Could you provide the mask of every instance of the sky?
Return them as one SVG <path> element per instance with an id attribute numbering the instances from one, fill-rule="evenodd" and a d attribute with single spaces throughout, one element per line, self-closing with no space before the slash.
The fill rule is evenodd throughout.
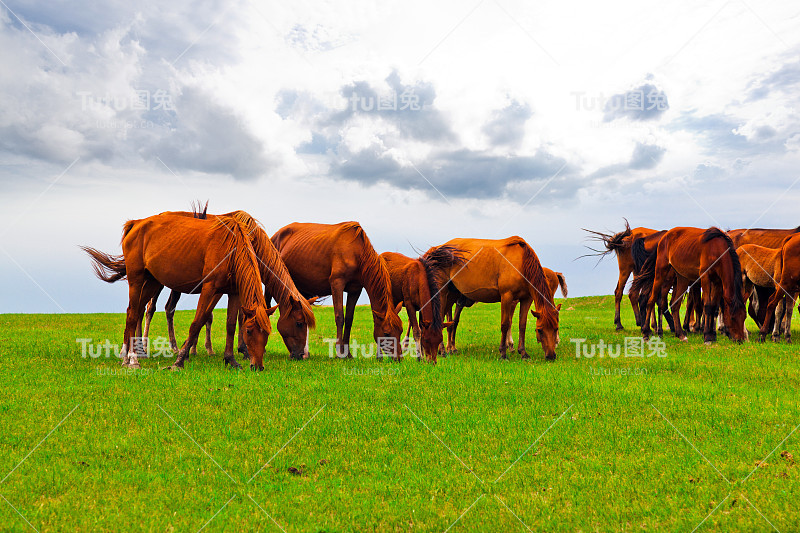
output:
<path id="1" fill-rule="evenodd" d="M 398 251 L 410 256 L 455 237 L 500 238 L 519 234 L 530 243 L 545 266 L 566 274 L 571 296 L 612 294 L 616 281 L 616 260 L 575 259 L 586 252 L 586 229 L 620 231 L 626 217 L 634 227 L 794 227 L 800 224 L 800 89 L 800 6 L 795 2 L 591 2 L 484 0 L 479 2 L 251 1 L 158 2 L 1 0 L 0 17 L 0 313 L 123 312 L 127 305 L 127 285 L 97 281 L 79 244 L 118 254 L 122 223 L 168 210 L 186 210 L 193 200 L 209 201 L 209 213 L 244 209 L 260 220 L 270 234 L 292 221 L 360 221 L 378 251 Z M 180 307 L 192 308 L 197 298 L 186 296 Z"/>

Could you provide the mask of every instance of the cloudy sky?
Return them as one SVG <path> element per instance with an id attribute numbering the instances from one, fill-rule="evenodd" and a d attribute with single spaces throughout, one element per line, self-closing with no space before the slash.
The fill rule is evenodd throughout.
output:
<path id="1" fill-rule="evenodd" d="M 125 220 L 188 207 L 192 199 L 210 200 L 210 212 L 247 209 L 272 232 L 290 222 L 360 220 L 378 249 L 412 253 L 455 237 L 498 238 L 518 234 L 529 240 L 546 266 L 566 273 L 573 296 L 613 292 L 616 261 L 573 260 L 584 252 L 584 228 L 618 230 L 626 216 L 634 226 L 794 227 L 800 224 L 800 116 L 800 7 L 794 2 L 588 2 L 489 0 L 477 2 L 341 2 L 303 1 L 107 2 L 4 0 L 0 3 L 0 168 L 0 312 L 123 312 L 128 301 L 125 284 L 109 286 L 95 279 L 79 243 L 119 254 L 119 233 Z"/>

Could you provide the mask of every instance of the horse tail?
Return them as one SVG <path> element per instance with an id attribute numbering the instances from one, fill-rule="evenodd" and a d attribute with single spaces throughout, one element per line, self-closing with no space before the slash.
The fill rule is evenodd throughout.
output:
<path id="1" fill-rule="evenodd" d="M 127 277 L 126 267 L 123 255 L 116 255 L 107 254 L 96 249 L 86 246 L 80 246 L 81 249 L 89 255 L 92 262 L 92 266 L 96 276 L 100 279 L 108 283 L 113 283 Z"/>
<path id="2" fill-rule="evenodd" d="M 644 241 L 644 238 L 637 238 L 634 242 L 631 248 L 631 252 L 634 263 L 634 267 L 636 272 L 640 271 L 645 263 L 651 255 L 655 255 L 655 250 L 651 253 L 647 252 Z"/>
<path id="3" fill-rule="evenodd" d="M 568 297 L 568 289 L 566 280 L 564 274 L 560 272 L 556 272 L 555 274 L 556 274 L 563 297 L 566 298 Z"/>
<path id="4" fill-rule="evenodd" d="M 640 307 L 644 297 L 646 297 L 645 301 L 649 298 L 653 285 L 655 277 L 655 268 L 657 256 L 657 250 L 649 254 L 644 250 L 644 244 L 642 239 L 638 239 L 634 242 L 633 249 L 636 250 L 639 246 L 639 260 L 643 262 L 639 263 L 638 271 L 634 276 L 630 291 L 639 292 Z M 642 260 L 642 254 L 644 254 L 644 259 Z M 633 259 L 636 261 L 636 254 Z"/>

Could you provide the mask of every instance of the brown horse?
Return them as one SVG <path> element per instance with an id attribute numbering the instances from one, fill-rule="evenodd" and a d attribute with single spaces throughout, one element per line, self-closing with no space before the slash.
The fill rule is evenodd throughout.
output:
<path id="1" fill-rule="evenodd" d="M 440 280 L 446 269 L 463 264 L 465 260 L 460 250 L 445 245 L 431 248 L 416 260 L 395 252 L 384 252 L 379 256 L 384 260 L 391 279 L 393 301 L 402 302 L 408 312 L 409 324 L 404 345 L 412 332 L 417 346 L 428 362 L 436 362 L 438 349 L 443 340 L 442 333 L 443 324 L 442 317 Z M 416 316 L 419 311 L 419 322 Z"/>
<path id="2" fill-rule="evenodd" d="M 700 228 L 678 227 L 670 230 L 660 239 L 655 256 L 651 257 L 642 268 L 642 276 L 651 281 L 648 300 L 642 328 L 643 337 L 648 338 L 650 334 L 650 320 L 654 312 L 655 304 L 666 294 L 661 291 L 674 283 L 673 296 L 670 307 L 676 314 L 674 322 L 676 337 L 686 340 L 679 318 L 679 312 L 682 299 L 691 285 L 700 280 L 704 310 L 704 340 L 707 344 L 716 340 L 715 322 L 721 298 L 723 302 L 722 313 L 728 336 L 739 343 L 746 339 L 744 324 L 746 312 L 742 294 L 742 276 L 740 263 L 730 237 L 719 229 L 714 227 L 705 230 Z"/>
<path id="3" fill-rule="evenodd" d="M 639 270 L 631 253 L 633 242 L 638 239 L 647 237 L 660 232 L 651 228 L 639 227 L 631 229 L 627 220 L 625 220 L 625 230 L 614 234 L 604 233 L 582 228 L 591 234 L 591 238 L 603 243 L 605 250 L 601 251 L 594 250 L 601 258 L 612 252 L 616 254 L 619 272 L 619 278 L 614 292 L 615 300 L 615 317 L 614 321 L 617 332 L 624 329 L 621 322 L 620 309 L 625 287 L 631 274 L 636 274 Z M 629 297 L 636 321 L 638 326 L 640 326 L 639 320 L 640 312 L 637 292 L 629 291 Z M 656 239 L 653 248 L 657 243 Z"/>
<path id="4" fill-rule="evenodd" d="M 310 306 L 316 299 L 305 300 L 297 289 L 277 250 L 261 224 L 246 212 L 240 210 L 220 215 L 206 215 L 195 210 L 191 212 L 167 212 L 161 214 L 199 218 L 210 217 L 209 224 L 220 218 L 231 217 L 244 224 L 258 262 L 260 275 L 266 289 L 265 294 L 275 297 L 280 313 L 277 323 L 277 328 L 293 360 L 308 357 L 308 330 L 315 327 L 315 318 Z M 171 345 L 176 351 L 173 317 L 181 292 L 172 290 L 166 306 L 168 329 Z M 229 298 L 229 313 L 238 318 L 239 326 L 239 344 L 238 351 L 248 356 L 242 333 L 243 316 L 239 311 L 239 301 L 235 298 Z M 148 302 L 145 332 L 145 338 L 149 330 L 150 321 L 155 311 L 157 295 Z M 228 327 L 226 345 L 226 351 L 233 343 L 235 323 Z M 206 347 L 210 347 L 210 330 L 212 318 L 206 324 Z M 196 346 L 191 346 L 192 353 L 196 353 Z M 219 294 L 213 306 L 222 297 Z M 210 349 L 208 354 L 214 354 Z"/>
<path id="5" fill-rule="evenodd" d="M 129 301 L 123 343 L 123 365 L 139 367 L 135 346 L 130 343 L 143 316 L 147 302 L 165 286 L 183 293 L 194 293 L 200 287 L 200 297 L 195 317 L 190 327 L 188 336 L 177 356 L 173 369 L 182 368 L 190 346 L 197 341 L 200 330 L 207 320 L 219 295 L 226 294 L 240 298 L 244 317 L 245 340 L 251 357 L 251 369 L 263 369 L 263 353 L 271 328 L 268 309 L 262 292 L 258 263 L 244 224 L 231 217 L 221 217 L 214 223 L 187 217 L 168 215 L 156 215 L 145 219 L 128 221 L 123 227 L 122 256 L 111 256 L 90 248 L 83 247 L 94 262 L 95 274 L 104 281 L 113 282 L 127 277 L 129 286 Z M 225 363 L 240 368 L 233 354 L 226 349 Z"/>
<path id="6" fill-rule="evenodd" d="M 792 229 L 767 229 L 759 228 L 730 230 L 726 233 L 731 237 L 736 249 L 745 244 L 754 244 L 773 249 L 781 248 L 786 238 L 800 232 L 800 225 L 796 228 Z"/>
<path id="7" fill-rule="evenodd" d="M 403 326 L 398 314 L 404 302 L 397 302 L 397 308 L 393 307 L 391 279 L 383 260 L 378 256 L 365 232 L 357 222 L 343 222 L 338 224 L 292 223 L 278 230 L 271 238 L 301 294 L 308 297 L 332 295 L 337 332 L 337 352 L 340 357 L 353 357 L 349 350 L 349 340 L 356 303 L 363 288 L 368 294 L 372 311 L 374 327 L 373 334 L 380 351 L 400 360 L 400 338 L 403 332 Z M 347 295 L 346 313 L 343 296 L 346 291 Z"/>
<path id="8" fill-rule="evenodd" d="M 451 304 L 445 311 L 448 318 L 453 326 L 453 339 L 448 338 L 448 343 L 452 348 L 451 353 L 455 351 L 455 332 L 460 321 L 460 317 L 465 307 L 471 307 L 475 302 L 469 300 L 465 297 L 461 297 L 456 301 L 447 302 Z M 568 289 L 565 277 L 563 273 L 554 271 L 546 267 L 542 267 L 547 283 L 549 290 L 547 294 L 548 298 L 554 299 L 556 291 L 560 288 L 563 298 L 568 298 Z M 506 342 L 507 348 L 511 349 L 514 345 L 514 341 L 511 329 L 509 329 Z M 456 304 L 455 315 L 452 314 L 452 303 Z"/>
<path id="9" fill-rule="evenodd" d="M 781 256 L 781 249 L 768 248 L 752 244 L 744 244 L 737 249 L 742 267 L 745 295 L 751 295 L 750 315 L 760 328 L 765 320 L 769 297 L 773 294 L 776 288 L 776 280 L 780 278 L 782 265 Z M 781 331 L 783 325 L 787 344 L 791 342 L 791 319 L 795 296 L 786 294 L 779 302 L 775 310 L 774 327 L 772 335 L 773 341 L 780 341 Z"/>
<path id="10" fill-rule="evenodd" d="M 555 360 L 558 341 L 558 325 L 560 305 L 555 305 L 545 276 L 537 255 L 523 238 L 515 236 L 500 240 L 478 239 L 453 239 L 445 244 L 463 249 L 467 261 L 464 266 L 450 268 L 448 274 L 448 303 L 461 297 L 477 302 L 501 302 L 501 326 L 500 357 L 507 359 L 507 338 L 516 305 L 520 303 L 518 352 L 524 358 L 530 358 L 524 346 L 528 310 L 537 319 L 536 328 L 537 341 L 542 345 L 547 360 Z M 449 350 L 454 351 L 455 324 L 449 330 Z M 535 310 L 530 308 L 535 302 Z"/>
<path id="11" fill-rule="evenodd" d="M 764 341 L 767 334 L 772 327 L 772 321 L 776 319 L 773 314 L 784 295 L 791 296 L 800 292 L 800 234 L 795 234 L 785 239 L 780 250 L 779 268 L 780 276 L 775 278 L 777 282 L 774 292 L 770 298 L 765 313 L 766 318 L 760 327 L 760 342 Z"/>

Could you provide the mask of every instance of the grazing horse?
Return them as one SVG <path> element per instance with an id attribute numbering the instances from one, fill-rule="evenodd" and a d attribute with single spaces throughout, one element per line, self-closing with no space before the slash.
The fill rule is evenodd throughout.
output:
<path id="1" fill-rule="evenodd" d="M 453 334 L 452 338 L 448 337 L 448 343 L 451 353 L 456 352 L 455 347 L 455 332 L 460 321 L 460 317 L 465 307 L 470 307 L 475 303 L 463 296 L 457 300 L 451 300 L 446 311 L 448 318 L 451 322 Z M 560 288 L 563 298 L 568 298 L 568 289 L 565 277 L 563 273 L 554 271 L 545 267 L 541 267 L 546 278 L 549 291 L 547 294 L 549 298 L 554 299 L 556 291 Z M 508 349 L 513 348 L 514 342 L 511 329 L 509 329 L 506 343 Z M 452 314 L 452 303 L 456 304 L 455 315 Z M 442 349 L 443 354 L 447 353 Z"/>
<path id="2" fill-rule="evenodd" d="M 450 246 L 445 245 L 431 248 L 422 256 L 416 259 L 394 252 L 384 252 L 379 256 L 384 260 L 391 279 L 393 302 L 403 302 L 409 318 L 409 324 L 404 346 L 412 331 L 417 348 L 428 362 L 436 362 L 438 349 L 442 342 L 442 330 L 444 325 L 442 319 L 440 279 L 446 269 L 463 264 L 465 260 L 460 250 Z M 419 322 L 416 318 L 419 311 Z"/>
<path id="3" fill-rule="evenodd" d="M 264 349 L 271 330 L 269 314 L 261 287 L 262 283 L 257 260 L 244 224 L 231 217 L 219 217 L 215 223 L 188 217 L 169 215 L 156 215 L 145 219 L 127 221 L 123 229 L 122 256 L 111 256 L 87 247 L 82 248 L 93 258 L 96 276 L 109 283 L 128 277 L 129 301 L 123 343 L 123 365 L 139 368 L 135 346 L 130 343 L 143 316 L 147 302 L 165 286 L 183 293 L 194 293 L 200 288 L 200 296 L 195 317 L 190 327 L 188 337 L 178 354 L 172 369 L 182 369 L 190 346 L 196 342 L 200 332 L 221 293 L 239 297 L 244 315 L 244 338 L 251 358 L 251 369 L 263 370 Z M 225 363 L 240 369 L 235 356 L 226 349 Z"/>
<path id="4" fill-rule="evenodd" d="M 463 297 L 471 301 L 488 303 L 501 302 L 501 335 L 499 352 L 502 359 L 507 359 L 508 335 L 516 305 L 520 303 L 518 352 L 525 359 L 530 357 L 525 348 L 525 333 L 529 309 L 536 320 L 536 339 L 542 346 L 547 360 L 555 360 L 558 341 L 558 324 L 561 305 L 554 305 L 552 293 L 536 253 L 522 237 L 514 236 L 504 239 L 495 240 L 483 239 L 454 239 L 444 244 L 461 248 L 467 260 L 463 267 L 450 267 L 446 287 L 449 292 L 448 303 L 453 299 Z M 455 324 L 449 330 L 449 349 L 454 351 Z M 535 310 L 530 308 L 535 302 Z"/>
<path id="5" fill-rule="evenodd" d="M 769 298 L 776 289 L 776 280 L 781 277 L 781 249 L 768 248 L 752 244 L 744 244 L 737 249 L 742 267 L 745 295 L 751 295 L 750 315 L 759 327 L 765 322 L 768 302 Z M 791 319 L 795 296 L 786 295 L 780 299 L 775 311 L 774 326 L 772 337 L 775 342 L 780 341 L 782 325 L 784 327 L 786 342 L 791 343 Z"/>
<path id="6" fill-rule="evenodd" d="M 374 327 L 373 334 L 381 353 L 385 352 L 396 360 L 400 359 L 400 338 L 403 332 L 402 323 L 398 315 L 403 303 L 399 302 L 393 308 L 391 280 L 384 261 L 378 256 L 365 232 L 357 222 L 343 222 L 336 224 L 292 223 L 278 230 L 271 238 L 301 294 L 307 297 L 332 295 L 337 333 L 337 352 L 340 357 L 353 357 L 349 350 L 349 341 L 356 303 L 363 289 L 367 291 L 372 311 Z M 346 291 L 348 295 L 345 312 L 343 295 Z"/>
<path id="7" fill-rule="evenodd" d="M 614 321 L 617 332 L 624 329 L 621 322 L 620 309 L 625 287 L 631 274 L 637 274 L 639 270 L 633 258 L 631 251 L 633 243 L 636 239 L 644 238 L 659 232 L 651 228 L 639 227 L 631 229 L 627 220 L 625 220 L 625 230 L 614 234 L 606 233 L 585 229 L 583 230 L 592 234 L 591 238 L 602 242 L 606 249 L 590 255 L 599 255 L 603 257 L 611 252 L 615 252 L 618 261 L 619 277 L 614 293 L 615 299 L 615 317 Z M 639 308 L 638 293 L 630 290 L 629 297 L 638 327 L 640 313 Z"/>
<path id="8" fill-rule="evenodd" d="M 786 238 L 780 250 L 779 267 L 780 276 L 776 278 L 777 284 L 773 293 L 768 302 L 765 314 L 765 319 L 760 328 L 760 341 L 763 342 L 772 325 L 771 321 L 776 319 L 773 315 L 779 302 L 783 300 L 783 296 L 786 295 L 790 297 L 800 292 L 800 233 Z"/>
<path id="9" fill-rule="evenodd" d="M 662 299 L 662 290 L 674 283 L 673 297 L 670 307 L 676 314 L 674 322 L 676 336 L 682 340 L 686 340 L 679 318 L 680 303 L 689 286 L 700 279 L 704 309 L 704 340 L 707 345 L 716 340 L 715 322 L 721 298 L 724 304 L 722 308 L 723 320 L 727 328 L 726 334 L 738 343 L 746 339 L 744 324 L 746 313 L 742 292 L 742 276 L 740 262 L 730 237 L 719 229 L 714 227 L 705 230 L 699 228 L 679 227 L 668 230 L 659 241 L 656 252 L 643 266 L 641 276 L 649 283 L 648 298 L 642 329 L 643 336 L 648 339 L 651 331 L 649 326 L 656 302 Z"/>
<path id="10" fill-rule="evenodd" d="M 210 217 L 209 224 L 220 218 L 232 217 L 243 224 L 249 237 L 258 262 L 260 276 L 266 288 L 265 294 L 273 296 L 277 300 L 280 313 L 276 326 L 292 359 L 302 359 L 308 356 L 308 330 L 315 327 L 315 318 L 310 306 L 316 299 L 305 300 L 297 289 L 277 250 L 264 229 L 258 221 L 247 213 L 241 210 L 221 215 L 206 215 L 204 211 L 199 217 L 197 210 L 190 212 L 167 212 L 161 214 L 199 218 Z M 168 328 L 171 346 L 176 350 L 173 319 L 174 311 L 181 293 L 172 289 L 166 308 Z M 239 342 L 238 351 L 248 356 L 242 333 L 242 315 L 239 311 L 239 301 L 235 297 L 229 298 L 228 313 L 239 322 Z M 146 338 L 153 315 L 158 294 L 148 302 L 145 332 Z M 232 324 L 228 324 L 226 351 L 232 348 L 236 321 Z M 212 318 L 206 324 L 207 339 L 206 346 L 210 347 L 210 330 Z M 192 346 L 192 353 L 196 353 L 196 346 Z M 218 303 L 221 293 L 214 304 Z M 214 353 L 209 349 L 209 355 Z"/>

